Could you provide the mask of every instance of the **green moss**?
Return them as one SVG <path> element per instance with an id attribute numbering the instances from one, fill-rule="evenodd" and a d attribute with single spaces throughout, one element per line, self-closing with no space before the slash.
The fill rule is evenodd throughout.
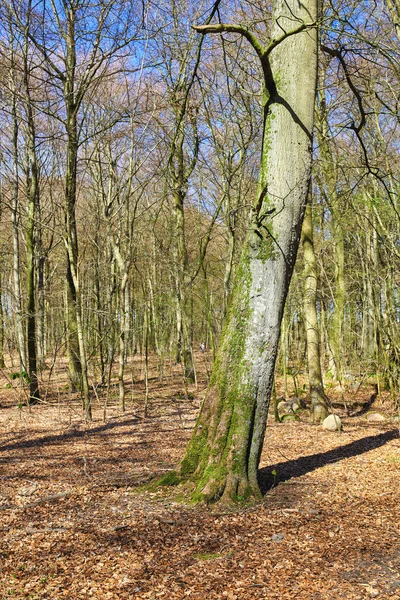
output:
<path id="1" fill-rule="evenodd" d="M 283 415 L 281 418 L 281 422 L 287 422 L 296 421 L 300 421 L 300 419 L 298 415 L 296 414 L 286 414 L 288 415 Z"/>
<path id="2" fill-rule="evenodd" d="M 194 557 L 200 560 L 211 560 L 216 559 L 221 557 L 223 555 L 220 553 L 209 553 L 205 552 L 207 553 L 198 553 L 194 554 Z"/>
<path id="3" fill-rule="evenodd" d="M 264 263 L 268 260 L 274 257 L 275 251 L 275 244 L 272 237 L 269 233 L 265 232 L 263 239 L 259 241 L 258 247 L 258 251 L 255 257 L 260 260 Z"/>
<path id="4" fill-rule="evenodd" d="M 213 501 L 214 497 L 212 493 L 207 498 L 201 491 L 210 480 L 215 482 L 214 488 L 217 490 L 223 482 L 227 474 L 227 472 L 225 464 L 221 464 L 213 463 L 215 464 L 208 465 L 204 471 L 198 483 L 197 489 L 198 493 L 202 494 L 203 498 L 207 501 Z"/>
<path id="5" fill-rule="evenodd" d="M 228 470 L 236 474 L 241 479 L 245 478 L 249 439 L 251 433 L 256 396 L 254 388 L 248 383 L 251 366 L 244 357 L 248 332 L 248 323 L 251 316 L 250 301 L 250 292 L 252 280 L 250 265 L 250 252 L 254 257 L 254 249 L 245 244 L 237 272 L 236 282 L 228 309 L 228 313 L 222 334 L 220 347 L 213 368 L 208 395 L 197 423 L 195 431 L 188 445 L 179 474 L 182 479 L 192 481 L 196 487 L 192 495 L 193 502 L 212 502 L 218 500 L 225 487 Z M 239 496 L 231 499 L 245 501 L 255 495 L 251 487 L 244 484 L 238 492 Z M 208 420 L 210 416 L 208 411 L 213 411 L 212 430 Z"/>
<path id="6" fill-rule="evenodd" d="M 186 450 L 184 458 L 181 464 L 180 473 L 183 478 L 188 478 L 195 472 L 203 457 L 205 451 L 208 431 L 207 428 L 199 426 L 193 434 Z"/>
<path id="7" fill-rule="evenodd" d="M 160 479 L 158 481 L 158 486 L 173 486 L 177 485 L 182 482 L 180 481 L 182 480 L 175 471 L 170 471 L 164 476 Z"/>

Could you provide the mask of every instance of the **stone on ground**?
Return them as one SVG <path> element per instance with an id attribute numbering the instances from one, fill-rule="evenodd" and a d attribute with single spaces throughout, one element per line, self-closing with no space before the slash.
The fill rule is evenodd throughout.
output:
<path id="1" fill-rule="evenodd" d="M 366 417 L 367 421 L 372 422 L 376 422 L 374 423 L 380 422 L 384 422 L 386 419 L 387 418 L 383 415 L 377 412 L 369 412 Z"/>
<path id="2" fill-rule="evenodd" d="M 330 431 L 338 431 L 342 429 L 342 425 L 340 417 L 337 415 L 332 414 L 327 416 L 324 420 L 322 424 L 322 428 L 325 430 Z"/>

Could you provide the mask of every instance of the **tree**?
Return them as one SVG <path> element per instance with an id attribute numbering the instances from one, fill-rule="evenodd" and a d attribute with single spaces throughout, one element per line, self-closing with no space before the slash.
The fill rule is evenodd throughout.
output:
<path id="1" fill-rule="evenodd" d="M 74 388 L 83 390 L 86 418 L 91 419 L 91 408 L 88 379 L 85 334 L 83 325 L 81 281 L 79 271 L 79 254 L 76 215 L 78 172 L 78 156 L 85 116 L 82 112 L 82 105 L 89 91 L 121 67 L 120 62 L 123 58 L 123 51 L 136 36 L 140 23 L 133 17 L 134 5 L 123 0 L 111 0 L 94 5 L 87 0 L 67 0 L 63 2 L 52 2 L 50 6 L 44 2 L 43 13 L 32 10 L 35 26 L 26 33 L 43 60 L 43 78 L 52 89 L 53 100 L 59 112 L 53 112 L 52 116 L 61 121 L 64 128 L 66 145 L 65 160 L 64 189 L 66 266 L 67 316 L 67 344 L 70 380 Z M 24 30 L 20 12 L 11 1 L 7 3 L 19 29 Z"/>
<path id="2" fill-rule="evenodd" d="M 290 0 L 284 3 L 274 2 L 270 44 L 264 47 L 256 34 L 241 25 L 231 24 L 206 25 L 195 28 L 203 35 L 210 33 L 236 33 L 246 38 L 256 52 L 262 68 L 264 89 L 263 101 L 264 117 L 259 182 L 249 233 L 242 254 L 229 304 L 227 316 L 207 395 L 180 468 L 180 477 L 193 479 L 196 484 L 196 496 L 210 501 L 219 499 L 228 500 L 260 495 L 257 477 L 257 470 L 263 444 L 278 344 L 281 319 L 297 252 L 310 178 L 313 123 L 317 65 L 317 2 L 309 0 L 302 4 Z"/>
<path id="3" fill-rule="evenodd" d="M 25 372 L 27 367 L 25 340 L 23 322 L 23 315 L 21 283 L 20 237 L 19 227 L 20 223 L 20 200 L 19 149 L 18 142 L 20 126 L 19 121 L 17 95 L 17 86 L 16 75 L 17 71 L 16 64 L 15 48 L 16 42 L 13 30 L 10 27 L 9 38 L 9 83 L 11 99 L 12 137 L 12 188 L 11 207 L 13 239 L 13 282 L 14 298 L 15 326 L 17 338 L 19 357 L 20 372 Z"/>
<path id="4" fill-rule="evenodd" d="M 36 221 L 39 204 L 39 168 L 36 149 L 37 142 L 36 137 L 36 129 L 34 111 L 31 94 L 31 73 L 29 63 L 29 53 L 30 47 L 28 33 L 30 28 L 31 0 L 28 0 L 26 21 L 24 29 L 23 52 L 23 82 L 25 101 L 26 123 L 26 175 L 27 199 L 28 203 L 27 214 L 26 240 L 27 256 L 27 338 L 28 360 L 28 372 L 30 384 L 30 403 L 37 403 L 40 399 L 40 394 L 37 373 L 37 349 L 36 326 L 36 301 L 35 278 L 35 266 L 37 250 Z"/>
<path id="5" fill-rule="evenodd" d="M 307 344 L 307 363 L 309 379 L 309 386 L 314 422 L 322 421 L 328 415 L 327 402 L 327 398 L 324 391 L 321 366 L 319 328 L 316 303 L 318 278 L 317 265 L 314 248 L 312 210 L 311 198 L 306 208 L 302 231 L 302 241 L 304 260 L 304 287 L 303 310 Z"/>

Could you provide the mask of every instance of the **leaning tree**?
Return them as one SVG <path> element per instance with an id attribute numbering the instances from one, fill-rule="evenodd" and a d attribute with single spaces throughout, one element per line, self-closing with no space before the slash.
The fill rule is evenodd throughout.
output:
<path id="1" fill-rule="evenodd" d="M 178 473 L 179 479 L 190 479 L 196 483 L 195 497 L 206 501 L 231 500 L 260 495 L 257 473 L 264 437 L 283 310 L 297 252 L 310 178 L 313 122 L 317 67 L 317 1 L 274 0 L 270 41 L 264 44 L 256 33 L 241 25 L 224 23 L 203 25 L 195 28 L 201 35 L 224 33 L 238 34 L 249 42 L 258 56 L 263 76 L 263 134 L 258 192 L 254 203 L 251 223 L 238 268 L 220 344 L 206 397 Z"/>

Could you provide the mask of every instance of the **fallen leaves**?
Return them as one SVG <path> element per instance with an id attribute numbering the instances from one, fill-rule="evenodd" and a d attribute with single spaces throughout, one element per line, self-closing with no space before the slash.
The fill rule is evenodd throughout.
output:
<path id="1" fill-rule="evenodd" d="M 118 599 L 227 600 L 331 600 L 400 599 L 400 530 L 398 522 L 400 459 L 399 437 L 390 435 L 390 424 L 368 425 L 356 419 L 344 419 L 344 434 L 328 434 L 306 423 L 269 424 L 260 475 L 275 484 L 260 503 L 233 507 L 194 507 L 186 504 L 185 490 L 178 487 L 152 491 L 138 488 L 155 474 L 162 475 L 178 461 L 190 434 L 190 428 L 182 429 L 173 398 L 178 395 L 179 379 L 169 380 L 168 384 L 154 383 L 151 419 L 139 419 L 137 406 L 123 416 L 110 406 L 108 423 L 100 421 L 102 408 L 98 406 L 94 422 L 87 427 L 79 420 L 68 426 L 69 409 L 51 404 L 34 408 L 31 415 L 16 415 L 14 406 L 1 409 L 0 548 L 1 579 L 0 598 L 48 600 Z M 179 404 L 182 422 L 193 424 L 197 408 L 191 400 L 182 400 Z"/>

